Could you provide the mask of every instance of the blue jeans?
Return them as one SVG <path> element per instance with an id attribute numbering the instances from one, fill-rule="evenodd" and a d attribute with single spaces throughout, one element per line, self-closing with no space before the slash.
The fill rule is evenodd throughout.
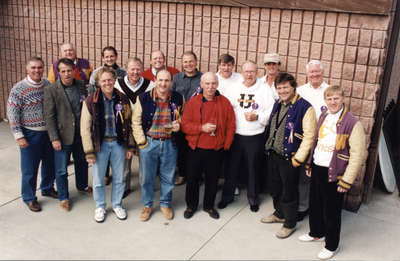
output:
<path id="1" fill-rule="evenodd" d="M 93 166 L 92 170 L 93 178 L 93 192 L 96 208 L 106 208 L 106 189 L 104 181 L 106 171 L 109 160 L 112 171 L 112 182 L 111 203 L 113 208 L 121 207 L 122 199 L 125 187 L 125 183 L 123 179 L 124 174 L 125 162 L 125 148 L 117 143 L 117 141 L 108 142 L 104 141 L 101 145 L 100 152 L 96 153 L 96 162 Z"/>
<path id="2" fill-rule="evenodd" d="M 75 134 L 73 144 L 69 145 L 62 144 L 62 149 L 59 151 L 54 150 L 55 169 L 56 181 L 59 199 L 60 201 L 69 199 L 68 186 L 68 177 L 67 168 L 71 153 L 72 153 L 74 161 L 75 176 L 76 186 L 78 190 L 84 190 L 88 185 L 88 165 L 86 161 L 85 156 L 82 145 L 82 141 L 79 134 Z"/>
<path id="3" fill-rule="evenodd" d="M 145 207 L 152 207 L 154 196 L 154 183 L 159 165 L 160 185 L 160 206 L 167 208 L 172 200 L 172 190 L 174 186 L 174 175 L 176 166 L 177 154 L 177 149 L 173 144 L 171 138 L 164 141 L 155 140 L 147 136 L 148 145 L 145 149 L 140 149 L 140 167 L 142 175 L 141 191 L 142 195 L 142 202 Z"/>
<path id="4" fill-rule="evenodd" d="M 54 163 L 53 150 L 48 135 L 47 131 L 36 131 L 23 128 L 23 133 L 25 138 L 29 144 L 29 146 L 25 148 L 20 148 L 20 160 L 22 176 L 21 191 L 23 202 L 28 203 L 37 199 L 35 195 L 36 191 L 38 170 L 40 162 L 42 162 L 41 169 L 41 181 L 40 188 L 43 193 L 51 193 L 54 189 Z"/>

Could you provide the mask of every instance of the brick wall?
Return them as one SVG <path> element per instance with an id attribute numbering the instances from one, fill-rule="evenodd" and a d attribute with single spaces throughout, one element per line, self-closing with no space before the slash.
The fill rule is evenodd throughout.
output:
<path id="1" fill-rule="evenodd" d="M 119 63 L 123 64 L 129 56 L 136 56 L 144 60 L 145 67 L 149 67 L 149 55 L 152 49 L 160 49 L 166 53 L 168 65 L 181 68 L 180 56 L 184 51 L 193 49 L 199 56 L 199 67 L 201 71 L 215 71 L 217 67 L 217 58 L 220 54 L 228 52 L 235 56 L 239 65 L 247 59 L 255 60 L 259 66 L 259 76 L 263 75 L 262 63 L 264 52 L 278 52 L 282 58 L 282 69 L 294 74 L 301 85 L 306 82 L 305 65 L 311 59 L 321 59 L 325 68 L 324 75 L 326 81 L 331 84 L 338 84 L 344 87 L 346 96 L 346 103 L 350 105 L 351 111 L 361 119 L 367 133 L 371 133 L 376 105 L 376 93 L 379 89 L 380 76 L 384 62 L 385 46 L 390 16 L 378 15 L 366 15 L 332 12 L 229 7 L 204 5 L 133 1 L 104 0 L 100 1 L 88 0 L 37 0 L 33 1 L 19 0 L 17 1 L 0 1 L 0 117 L 5 118 L 5 105 L 9 91 L 13 84 L 25 76 L 25 62 L 30 56 L 39 55 L 45 60 L 47 67 L 58 58 L 58 44 L 67 41 L 74 43 L 80 57 L 88 58 L 95 67 L 101 65 L 101 48 L 107 45 L 114 45 L 119 52 Z"/>

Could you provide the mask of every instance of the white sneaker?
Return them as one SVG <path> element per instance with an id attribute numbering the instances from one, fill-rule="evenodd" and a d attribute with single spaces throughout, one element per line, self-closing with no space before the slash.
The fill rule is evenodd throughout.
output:
<path id="1" fill-rule="evenodd" d="M 127 217 L 127 215 L 126 210 L 120 207 L 116 207 L 118 208 L 113 208 L 114 213 L 116 214 L 117 218 L 121 220 L 125 220 Z"/>
<path id="2" fill-rule="evenodd" d="M 97 208 L 96 207 L 95 212 L 94 218 L 96 222 L 100 223 L 104 221 L 105 219 L 106 210 L 103 208 Z"/>
<path id="3" fill-rule="evenodd" d="M 236 187 L 234 193 L 235 196 L 239 196 L 240 195 L 240 191 L 238 187 Z"/>
<path id="4" fill-rule="evenodd" d="M 324 237 L 319 238 L 315 237 L 312 237 L 308 234 L 304 234 L 300 236 L 299 237 L 298 239 L 303 242 L 319 242 L 324 241 Z"/>
<path id="5" fill-rule="evenodd" d="M 318 258 L 322 260 L 326 260 L 332 258 L 338 251 L 338 247 L 335 251 L 331 251 L 327 249 L 324 247 L 318 254 Z"/>

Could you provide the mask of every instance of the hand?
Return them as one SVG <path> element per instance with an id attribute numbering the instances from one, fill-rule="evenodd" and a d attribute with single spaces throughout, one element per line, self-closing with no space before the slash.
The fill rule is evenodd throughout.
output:
<path id="1" fill-rule="evenodd" d="M 92 164 L 96 163 L 96 158 L 90 158 L 86 159 L 87 162 Z"/>
<path id="2" fill-rule="evenodd" d="M 17 139 L 18 146 L 21 148 L 25 148 L 29 146 L 29 144 L 26 139 L 22 137 L 22 138 Z"/>
<path id="3" fill-rule="evenodd" d="M 307 169 L 306 168 L 305 172 L 308 177 L 311 177 L 312 172 L 311 168 Z"/>
<path id="4" fill-rule="evenodd" d="M 178 132 L 180 129 L 180 125 L 178 121 L 176 120 L 172 122 L 172 131 L 174 132 Z"/>
<path id="5" fill-rule="evenodd" d="M 207 124 L 203 124 L 202 127 L 202 132 L 209 133 L 214 132 L 216 129 L 216 125 L 211 123 L 205 123 Z"/>
<path id="6" fill-rule="evenodd" d="M 245 115 L 245 119 L 248 121 L 257 121 L 258 119 L 258 115 L 256 113 L 252 112 L 245 112 L 244 115 Z"/>
<path id="7" fill-rule="evenodd" d="M 60 140 L 56 140 L 52 141 L 52 146 L 54 150 L 59 151 L 63 148 L 62 147 Z"/>
<path id="8" fill-rule="evenodd" d="M 133 154 L 133 152 L 131 151 L 126 151 L 126 159 L 128 159 L 132 158 Z"/>
<path id="9" fill-rule="evenodd" d="M 347 191 L 348 190 L 340 186 L 338 186 L 337 191 L 340 193 L 346 193 Z"/>

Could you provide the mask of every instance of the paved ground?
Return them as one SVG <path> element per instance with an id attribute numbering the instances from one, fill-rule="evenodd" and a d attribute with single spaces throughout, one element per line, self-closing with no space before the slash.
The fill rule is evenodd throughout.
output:
<path id="1" fill-rule="evenodd" d="M 119 221 L 109 209 L 106 221 L 100 225 L 93 221 L 94 203 L 90 197 L 77 192 L 74 184 L 73 169 L 69 171 L 71 175 L 69 179 L 70 194 L 73 205 L 72 210 L 67 213 L 60 210 L 57 200 L 41 197 L 39 190 L 37 194 L 43 209 L 41 213 L 33 213 L 23 204 L 20 195 L 19 152 L 6 123 L 1 122 L 0 130 L 0 259 L 119 259 L 131 259 L 216 260 L 315 260 L 317 252 L 323 247 L 322 243 L 302 243 L 297 240 L 298 236 L 308 231 L 308 219 L 298 224 L 298 229 L 293 236 L 284 240 L 277 239 L 273 234 L 281 227 L 277 224 L 267 225 L 259 222 L 260 218 L 272 212 L 272 199 L 264 194 L 259 213 L 251 213 L 244 193 L 228 208 L 220 212 L 221 216 L 220 220 L 213 220 L 204 212 L 198 211 L 192 219 L 188 220 L 183 219 L 184 203 L 184 186 L 175 187 L 173 205 L 176 215 L 173 221 L 166 222 L 158 208 L 149 221 L 144 223 L 139 221 L 141 206 L 137 175 L 134 179 L 136 191 L 123 201 L 129 216 L 126 221 Z M 362 206 L 358 213 L 343 211 L 341 250 L 333 260 L 400 260 L 400 199 L 397 193 L 390 195 L 374 190 L 370 204 Z"/>

